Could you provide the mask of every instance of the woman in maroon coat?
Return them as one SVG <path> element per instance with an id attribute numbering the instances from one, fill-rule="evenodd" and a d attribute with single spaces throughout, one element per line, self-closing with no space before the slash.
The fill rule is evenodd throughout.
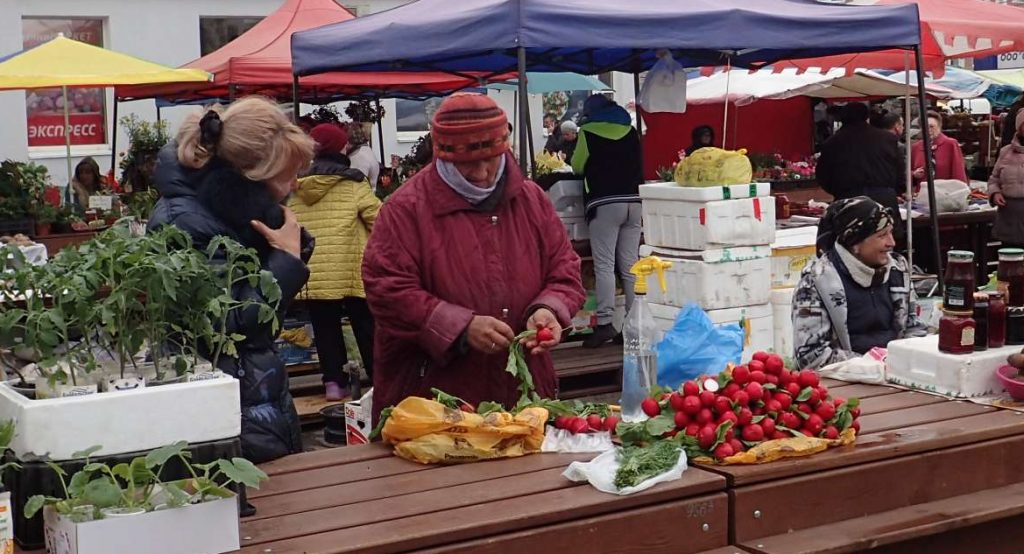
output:
<path id="1" fill-rule="evenodd" d="M 584 302 L 579 260 L 549 199 L 538 186 L 524 178 L 508 151 L 507 117 L 492 99 L 478 94 L 456 94 L 444 101 L 433 119 L 431 134 L 436 159 L 403 185 L 383 206 L 366 249 L 363 272 L 366 296 L 376 321 L 373 407 L 375 414 L 411 395 L 429 396 L 432 386 L 476 404 L 487 399 L 510 407 L 518 401 L 517 380 L 505 370 L 508 348 L 516 335 L 527 329 L 549 328 L 555 339 L 542 343 L 532 340 L 526 344 L 528 361 L 538 393 L 545 398 L 557 395 L 557 381 L 548 350 L 560 342 L 561 332 Z"/>
<path id="2" fill-rule="evenodd" d="M 935 176 L 935 180 L 958 180 L 969 185 L 970 181 L 966 173 L 964 158 L 960 145 L 956 140 L 942 133 L 942 116 L 936 112 L 928 111 L 927 116 L 927 129 L 931 142 L 931 148 L 933 155 Z M 912 145 L 912 155 L 913 180 L 915 187 L 919 187 L 926 178 L 923 140 L 919 140 Z"/>

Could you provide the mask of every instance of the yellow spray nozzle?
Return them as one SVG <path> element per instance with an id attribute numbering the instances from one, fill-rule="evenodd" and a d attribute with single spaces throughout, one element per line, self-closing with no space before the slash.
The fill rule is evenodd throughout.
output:
<path id="1" fill-rule="evenodd" d="M 667 292 L 667 284 L 665 276 L 665 271 L 672 266 L 672 262 L 664 261 L 655 256 L 649 256 L 640 259 L 629 271 L 638 277 L 634 286 L 635 292 L 639 294 L 646 294 L 648 289 L 647 284 L 647 277 L 652 274 L 657 274 L 660 286 L 663 292 Z"/>

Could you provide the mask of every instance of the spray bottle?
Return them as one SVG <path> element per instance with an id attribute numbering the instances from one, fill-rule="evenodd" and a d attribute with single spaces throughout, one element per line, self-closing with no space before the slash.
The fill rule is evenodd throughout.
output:
<path id="1" fill-rule="evenodd" d="M 659 338 L 659 333 L 646 297 L 647 291 L 647 277 L 656 272 L 662 291 L 668 291 L 664 271 L 673 265 L 652 255 L 639 260 L 630 270 L 637 277 L 634 287 L 635 297 L 626 317 L 623 330 L 624 348 L 622 397 L 620 402 L 623 421 L 630 422 L 640 421 L 648 418 L 641 409 L 642 400 L 649 395 L 652 388 L 657 383 L 657 361 L 654 347 Z"/>

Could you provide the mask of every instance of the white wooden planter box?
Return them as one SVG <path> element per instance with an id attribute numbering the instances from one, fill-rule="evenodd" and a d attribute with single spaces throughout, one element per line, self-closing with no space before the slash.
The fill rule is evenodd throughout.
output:
<path id="1" fill-rule="evenodd" d="M 58 513 L 51 507 L 44 508 L 45 536 L 47 554 L 108 554 L 142 552 L 149 554 L 217 554 L 236 551 L 240 548 L 237 498 L 233 496 L 178 508 L 153 511 L 142 514 L 76 523 Z"/>
<path id="2" fill-rule="evenodd" d="M 17 431 L 10 447 L 18 459 L 25 461 L 45 456 L 54 461 L 73 460 L 72 453 L 97 445 L 103 446 L 94 456 L 116 455 L 152 449 L 183 440 L 193 443 L 227 439 L 240 435 L 240 395 L 238 381 L 226 375 L 221 378 L 149 387 L 128 391 L 93 394 L 84 396 L 31 400 L 16 391 L 7 383 L 0 383 L 0 420 L 14 419 Z"/>

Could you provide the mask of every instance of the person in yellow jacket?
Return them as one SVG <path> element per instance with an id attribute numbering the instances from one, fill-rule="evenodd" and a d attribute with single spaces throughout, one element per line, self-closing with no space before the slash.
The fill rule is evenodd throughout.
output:
<path id="1" fill-rule="evenodd" d="M 346 129 L 336 124 L 321 124 L 310 130 L 310 135 L 316 142 L 316 156 L 308 172 L 299 179 L 299 188 L 288 203 L 298 220 L 316 239 L 316 248 L 308 264 L 310 275 L 303 298 L 307 300 L 328 401 L 338 401 L 348 396 L 349 376 L 342 371 L 348 360 L 342 333 L 341 318 L 348 315 L 367 374 L 372 374 L 373 360 L 373 320 L 367 304 L 361 275 L 362 259 L 369 235 L 381 205 L 363 173 L 350 167 L 349 159 L 343 153 L 348 141 Z"/>

